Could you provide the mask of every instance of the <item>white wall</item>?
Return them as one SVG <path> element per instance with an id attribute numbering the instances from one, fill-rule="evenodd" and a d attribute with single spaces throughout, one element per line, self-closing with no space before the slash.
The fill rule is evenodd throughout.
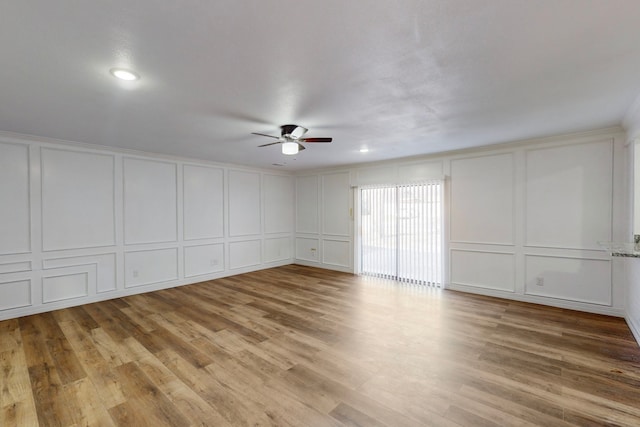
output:
<path id="1" fill-rule="evenodd" d="M 366 165 L 336 171 L 326 170 L 297 176 L 298 190 L 296 244 L 296 261 L 331 268 L 325 261 L 339 256 L 346 265 L 346 256 L 327 242 L 326 228 L 318 228 L 316 224 L 343 223 L 348 219 L 351 200 L 335 198 L 323 204 L 324 188 L 346 192 L 349 175 L 353 185 L 410 182 L 446 177 L 446 191 L 449 208 L 446 216 L 448 251 L 445 261 L 448 274 L 446 286 L 452 289 L 600 313 L 624 316 L 625 296 L 624 268 L 598 246 L 597 241 L 627 240 L 624 181 L 625 159 L 625 135 L 621 129 L 606 130 L 544 139 L 444 155 Z M 350 243 L 358 240 L 352 235 L 340 237 Z M 316 192 L 320 195 L 317 205 L 313 203 Z M 355 270 L 352 261 L 346 271 Z M 325 250 L 316 256 L 314 250 Z"/>
<path id="2" fill-rule="evenodd" d="M 445 167 L 449 164 L 450 186 L 450 288 L 590 311 L 622 315 L 624 304 L 624 290 L 620 272 L 614 272 L 611 259 L 596 242 L 613 240 L 614 205 L 622 202 L 614 199 L 614 189 L 623 185 L 622 175 L 614 172 L 614 164 L 623 169 L 624 135 L 617 133 L 566 137 L 476 154 L 465 154 L 445 160 Z M 484 274 L 468 274 L 478 268 Z M 462 280 L 477 275 L 477 281 Z M 618 218 L 625 213 L 619 209 L 616 213 Z"/>
<path id="3" fill-rule="evenodd" d="M 295 259 L 297 263 L 348 272 L 353 272 L 353 246 L 352 195 L 350 173 L 346 171 L 331 171 L 324 173 L 305 175 L 301 175 L 296 178 L 296 220 Z"/>
<path id="4" fill-rule="evenodd" d="M 640 227 L 640 214 L 638 210 L 640 206 L 638 183 L 640 182 L 640 164 L 633 160 L 640 159 L 640 96 L 626 114 L 624 125 L 628 132 L 627 137 L 628 144 L 627 148 L 628 168 L 629 172 L 626 177 L 628 195 L 630 200 L 628 211 L 631 219 L 626 238 L 620 241 L 632 241 L 633 233 L 638 234 Z M 637 340 L 640 344 L 640 258 L 622 258 L 618 262 L 622 264 L 625 272 L 626 304 L 625 317 Z"/>
<path id="5" fill-rule="evenodd" d="M 577 309 L 626 316 L 637 332 L 640 321 L 640 259 L 613 260 L 595 244 L 600 240 L 629 241 L 630 217 L 627 207 L 625 134 L 619 130 L 613 129 L 450 154 L 336 169 L 307 172 L 294 177 L 281 173 L 54 142 L 49 140 L 0 136 L 0 287 L 0 319 L 210 279 L 293 262 L 344 271 L 354 271 L 355 230 L 352 215 L 354 193 L 351 186 L 387 182 L 414 182 L 446 176 L 446 196 L 450 209 L 446 218 L 448 288 Z"/>
<path id="6" fill-rule="evenodd" d="M 625 270 L 627 283 L 626 308 L 625 317 L 638 343 L 640 343 L 640 258 L 625 258 L 620 262 L 623 262 Z"/>
<path id="7" fill-rule="evenodd" d="M 292 263 L 294 230 L 294 177 L 286 174 L 174 158 L 95 148 L 78 144 L 68 144 L 42 139 L 9 137 L 2 135 L 0 139 L 0 293 L 0 319 L 9 318 L 136 293 L 197 282 L 258 269 Z"/>

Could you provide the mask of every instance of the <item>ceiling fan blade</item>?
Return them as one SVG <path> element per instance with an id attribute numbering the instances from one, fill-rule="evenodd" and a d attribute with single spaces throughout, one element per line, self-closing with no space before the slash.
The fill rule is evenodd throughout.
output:
<path id="1" fill-rule="evenodd" d="M 302 144 L 298 143 L 299 151 L 305 150 L 306 149 Z"/>
<path id="2" fill-rule="evenodd" d="M 302 137 L 302 136 L 309 130 L 305 128 L 300 126 L 298 126 L 290 133 L 291 138 L 296 139 L 296 140 Z"/>
<path id="3" fill-rule="evenodd" d="M 299 141 L 311 143 L 328 143 L 332 142 L 332 138 L 300 138 Z"/>
<path id="4" fill-rule="evenodd" d="M 259 147 L 264 147 L 277 144 L 282 143 L 279 141 L 277 142 L 276 142 L 265 144 L 258 146 Z"/>
<path id="5" fill-rule="evenodd" d="M 269 135 L 261 133 L 258 133 L 252 132 L 253 135 L 256 135 L 268 137 L 278 139 L 280 139 L 280 137 Z"/>

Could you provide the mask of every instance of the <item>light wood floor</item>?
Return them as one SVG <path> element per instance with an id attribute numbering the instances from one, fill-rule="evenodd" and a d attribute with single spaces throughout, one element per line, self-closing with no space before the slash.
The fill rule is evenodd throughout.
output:
<path id="1" fill-rule="evenodd" d="M 0 426 L 83 426 L 87 425 L 122 426 L 241 426 L 246 425 L 311 426 L 359 425 L 364 426 L 509 426 L 522 425 L 563 426 L 640 425 L 640 350 L 622 319 L 589 314 L 446 291 L 431 290 L 299 266 L 288 266 L 208 282 L 0 322 Z"/>

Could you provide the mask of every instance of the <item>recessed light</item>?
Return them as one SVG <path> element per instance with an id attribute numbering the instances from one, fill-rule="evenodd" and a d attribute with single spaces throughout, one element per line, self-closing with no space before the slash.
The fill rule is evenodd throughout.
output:
<path id="1" fill-rule="evenodd" d="M 365 153 L 369 152 L 369 149 L 365 147 L 364 147 L 359 150 L 361 153 Z"/>
<path id="2" fill-rule="evenodd" d="M 109 71 L 113 76 L 119 79 L 127 81 L 132 81 L 137 80 L 141 77 L 138 74 L 132 71 L 126 69 L 118 68 L 113 68 Z"/>

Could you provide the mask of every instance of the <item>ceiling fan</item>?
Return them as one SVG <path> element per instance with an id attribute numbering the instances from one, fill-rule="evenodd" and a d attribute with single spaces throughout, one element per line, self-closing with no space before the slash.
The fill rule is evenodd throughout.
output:
<path id="1" fill-rule="evenodd" d="M 281 126 L 281 135 L 280 137 L 259 133 L 251 133 L 253 134 L 277 139 L 279 141 L 261 145 L 258 147 L 263 147 L 278 144 L 282 144 L 282 153 L 288 155 L 294 155 L 305 148 L 300 142 L 311 143 L 328 143 L 332 142 L 332 138 L 301 138 L 309 129 L 296 125 L 289 124 Z"/>

